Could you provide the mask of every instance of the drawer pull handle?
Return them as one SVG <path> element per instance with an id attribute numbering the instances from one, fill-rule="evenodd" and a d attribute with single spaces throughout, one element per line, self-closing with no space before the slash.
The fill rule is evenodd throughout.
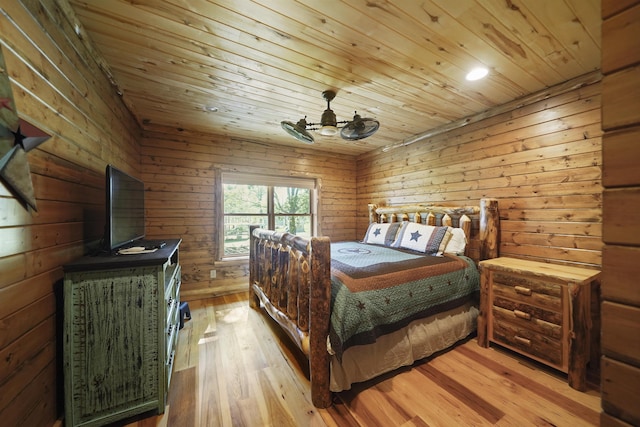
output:
<path id="1" fill-rule="evenodd" d="M 528 347 L 532 346 L 531 345 L 531 340 L 530 340 L 526 338 L 515 335 L 517 336 L 514 337 L 516 341 Z"/>
<path id="2" fill-rule="evenodd" d="M 514 315 L 519 318 L 526 320 L 531 320 L 531 315 L 528 313 L 518 310 L 513 310 Z"/>
<path id="3" fill-rule="evenodd" d="M 530 296 L 532 293 L 531 289 L 520 286 L 515 286 L 515 290 L 518 294 Z"/>

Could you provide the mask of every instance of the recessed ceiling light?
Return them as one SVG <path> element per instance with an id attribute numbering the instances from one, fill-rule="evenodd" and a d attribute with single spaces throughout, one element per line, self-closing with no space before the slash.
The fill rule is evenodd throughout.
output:
<path id="1" fill-rule="evenodd" d="M 484 78 L 488 73 L 488 69 L 483 67 L 477 67 L 472 70 L 466 75 L 466 79 L 470 81 L 473 81 L 478 80 Z"/>
<path id="2" fill-rule="evenodd" d="M 214 106 L 205 106 L 204 109 L 205 111 L 212 112 L 218 112 L 218 107 Z"/>

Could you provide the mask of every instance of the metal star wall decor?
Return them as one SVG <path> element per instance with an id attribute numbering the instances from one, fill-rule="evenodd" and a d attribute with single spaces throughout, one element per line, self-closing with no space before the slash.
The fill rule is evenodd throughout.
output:
<path id="1" fill-rule="evenodd" d="M 0 177 L 15 195 L 30 207 L 37 211 L 35 193 L 33 188 L 29 166 L 27 159 L 26 152 L 46 141 L 50 136 L 18 117 L 7 71 L 5 65 L 1 47 L 0 49 Z"/>

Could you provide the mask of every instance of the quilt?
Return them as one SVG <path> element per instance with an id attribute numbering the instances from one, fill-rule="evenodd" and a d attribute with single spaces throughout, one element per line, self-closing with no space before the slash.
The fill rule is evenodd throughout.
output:
<path id="1" fill-rule="evenodd" d="M 343 352 L 351 346 L 374 343 L 378 337 L 405 327 L 414 320 L 451 309 L 469 301 L 477 301 L 479 294 L 479 273 L 473 260 L 465 256 L 446 255 L 441 257 L 426 255 L 407 250 L 354 242 L 337 242 L 331 244 L 331 284 L 332 288 L 330 330 L 329 337 L 331 348 L 340 361 Z"/>

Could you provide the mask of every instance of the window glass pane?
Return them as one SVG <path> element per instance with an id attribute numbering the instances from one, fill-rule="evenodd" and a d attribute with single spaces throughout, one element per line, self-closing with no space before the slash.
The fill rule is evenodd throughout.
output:
<path id="1" fill-rule="evenodd" d="M 224 220 L 224 256 L 243 255 L 248 255 L 250 242 L 249 233 L 249 225 L 258 225 L 263 228 L 267 227 L 268 216 L 225 215 Z"/>
<path id="2" fill-rule="evenodd" d="M 251 213 L 266 214 L 268 209 L 267 198 L 268 197 L 267 186 L 259 185 L 231 184 L 223 184 L 224 204 L 224 214 L 237 213 Z"/>
<path id="3" fill-rule="evenodd" d="M 244 256 L 248 255 L 250 250 L 250 242 L 249 229 L 250 225 L 256 225 L 263 228 L 273 228 L 279 231 L 294 233 L 309 238 L 313 235 L 314 228 L 312 210 L 311 199 L 315 197 L 315 181 L 301 178 L 292 179 L 288 177 L 258 176 L 231 173 L 223 175 L 222 185 L 224 229 L 221 235 L 223 257 Z"/>
<path id="4" fill-rule="evenodd" d="M 291 187 L 274 187 L 274 209 L 276 214 L 280 213 L 291 214 L 310 214 L 310 189 Z"/>
<path id="5" fill-rule="evenodd" d="M 292 234 L 296 234 L 307 238 L 311 237 L 311 216 L 278 215 L 275 216 L 276 230 L 282 232 L 288 232 Z"/>

